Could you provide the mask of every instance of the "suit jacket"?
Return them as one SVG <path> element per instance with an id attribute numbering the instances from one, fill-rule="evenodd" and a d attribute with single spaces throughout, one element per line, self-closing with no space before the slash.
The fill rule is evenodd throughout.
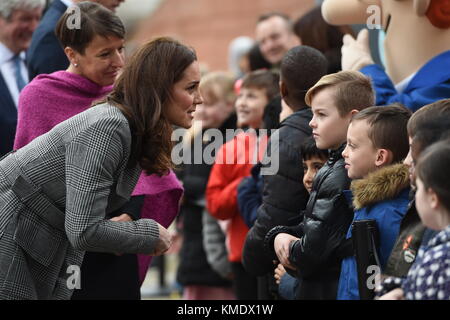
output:
<path id="1" fill-rule="evenodd" d="M 159 235 L 158 226 L 153 220 L 143 219 L 131 222 L 113 222 L 105 219 L 106 215 L 122 207 L 129 199 L 141 172 L 140 167 L 129 167 L 128 162 L 130 154 L 131 135 L 127 120 L 117 108 L 103 103 L 61 123 L 45 134 L 35 139 L 24 147 L 7 155 L 0 163 L 0 299 L 69 299 L 76 282 L 76 271 L 81 265 L 85 251 L 152 254 Z"/>
<path id="2" fill-rule="evenodd" d="M 13 149 L 13 146 L 16 129 L 17 121 L 17 108 L 15 104 L 4 79 L 0 72 L 0 157 L 1 157 Z"/>
<path id="3" fill-rule="evenodd" d="M 55 29 L 58 21 L 67 9 L 67 6 L 59 0 L 54 0 L 44 15 L 37 29 L 33 34 L 32 41 L 28 51 L 27 61 L 30 81 L 39 74 L 49 74 L 58 71 L 67 69 L 69 62 L 63 50 L 62 46 L 56 36 Z"/>

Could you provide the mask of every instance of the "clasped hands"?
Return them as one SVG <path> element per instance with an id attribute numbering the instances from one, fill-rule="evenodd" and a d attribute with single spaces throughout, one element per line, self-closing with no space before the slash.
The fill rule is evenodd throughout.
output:
<path id="1" fill-rule="evenodd" d="M 173 237 L 166 228 L 165 228 L 161 225 L 155 221 L 157 223 L 159 231 L 159 238 L 155 247 L 155 249 L 151 256 L 158 256 L 163 254 L 167 252 L 171 246 L 173 241 Z M 110 221 L 119 222 L 129 222 L 134 220 L 128 214 L 124 213 L 119 216 L 111 218 Z M 123 254 L 119 253 L 116 253 L 117 256 L 121 256 Z"/>
<path id="2" fill-rule="evenodd" d="M 277 256 L 280 263 L 285 267 L 289 268 L 296 271 L 296 267 L 292 265 L 289 259 L 290 251 L 290 247 L 292 242 L 299 240 L 300 239 L 296 237 L 286 233 L 280 233 L 275 237 L 274 244 L 274 250 Z"/>

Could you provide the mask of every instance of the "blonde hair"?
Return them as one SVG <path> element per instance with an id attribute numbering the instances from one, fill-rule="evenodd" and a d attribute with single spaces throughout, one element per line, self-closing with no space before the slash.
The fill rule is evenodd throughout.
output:
<path id="1" fill-rule="evenodd" d="M 223 101 L 228 104 L 234 104 L 236 97 L 234 90 L 234 78 L 231 74 L 220 71 L 207 73 L 201 80 L 199 87 L 202 96 L 206 97 L 214 102 Z"/>
<path id="2" fill-rule="evenodd" d="M 210 102 L 211 103 L 215 103 L 219 101 L 222 101 L 233 106 L 236 99 L 236 95 L 234 89 L 234 77 L 230 74 L 226 72 L 221 71 L 217 71 L 208 73 L 202 77 L 199 86 L 200 92 L 204 99 L 205 95 Z M 190 146 L 194 139 L 197 135 L 202 133 L 202 128 L 198 126 L 196 121 L 194 121 L 192 126 L 187 130 L 183 137 L 183 141 L 184 147 Z"/>
<path id="3" fill-rule="evenodd" d="M 332 87 L 335 88 L 334 97 L 334 102 L 340 115 L 344 116 L 354 109 L 359 110 L 375 105 L 375 93 L 370 78 L 357 71 L 341 71 L 339 72 L 323 76 L 313 87 L 309 89 L 304 100 L 308 106 L 311 106 L 311 101 L 316 94 L 323 89 Z"/>

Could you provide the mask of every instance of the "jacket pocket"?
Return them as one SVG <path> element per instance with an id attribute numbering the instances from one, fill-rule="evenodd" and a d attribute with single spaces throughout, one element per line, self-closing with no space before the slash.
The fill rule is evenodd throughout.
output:
<path id="1" fill-rule="evenodd" d="M 37 221 L 34 221 L 24 215 L 20 215 L 17 224 L 16 230 L 14 235 L 14 239 L 19 246 L 33 259 L 43 265 L 48 267 L 53 261 L 61 241 L 60 237 L 58 235 L 59 231 L 53 230 L 49 227 Z"/>

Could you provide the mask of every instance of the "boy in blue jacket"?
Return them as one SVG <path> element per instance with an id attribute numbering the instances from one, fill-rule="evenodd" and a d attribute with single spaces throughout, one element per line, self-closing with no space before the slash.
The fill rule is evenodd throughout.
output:
<path id="1" fill-rule="evenodd" d="M 407 130 L 407 123 L 411 112 L 399 104 L 382 107 L 371 107 L 364 110 L 354 116 L 347 132 L 347 145 L 343 152 L 345 163 L 349 178 L 353 180 L 351 190 L 355 212 L 353 221 L 372 219 L 376 220 L 380 241 L 378 251 L 381 267 L 383 269 L 390 254 L 398 234 L 401 221 L 407 210 L 408 205 L 409 183 L 409 171 L 407 166 L 401 163 L 408 153 L 409 149 Z M 337 299 L 354 300 L 359 300 L 358 277 L 355 255 L 343 259 L 341 270 Z M 352 238 L 352 228 L 350 226 L 346 239 Z"/>

